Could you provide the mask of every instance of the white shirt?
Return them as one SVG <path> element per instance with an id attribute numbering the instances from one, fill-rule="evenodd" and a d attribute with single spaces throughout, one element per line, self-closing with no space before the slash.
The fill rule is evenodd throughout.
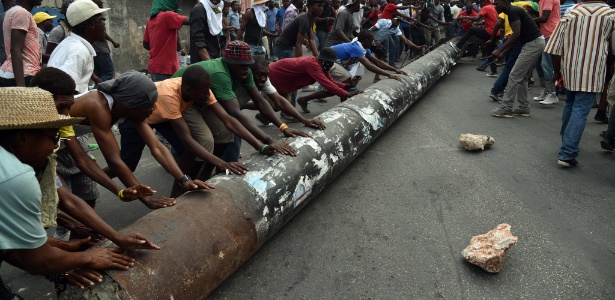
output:
<path id="1" fill-rule="evenodd" d="M 67 73 L 72 77 L 76 84 L 76 89 L 78 93 L 84 93 L 88 91 L 88 84 L 94 69 L 94 62 L 93 58 L 96 54 L 95 50 L 89 42 L 76 34 L 71 34 L 62 41 L 55 49 L 52 53 L 48 62 L 47 66 L 57 68 Z"/>
<path id="2" fill-rule="evenodd" d="M 458 5 L 453 5 L 455 6 L 451 6 L 451 12 L 453 20 L 457 20 L 458 15 L 460 14 L 462 10 Z"/>

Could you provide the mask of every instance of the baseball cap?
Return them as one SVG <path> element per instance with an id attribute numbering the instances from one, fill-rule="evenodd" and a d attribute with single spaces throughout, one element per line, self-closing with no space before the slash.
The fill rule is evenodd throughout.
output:
<path id="1" fill-rule="evenodd" d="M 229 64 L 242 65 L 249 65 L 254 63 L 252 52 L 248 44 L 242 41 L 234 41 L 228 42 L 226 47 L 224 55 L 221 60 Z"/>
<path id="2" fill-rule="evenodd" d="M 104 12 L 110 9 L 108 8 L 99 8 L 93 1 L 89 0 L 78 0 L 69 5 L 66 15 L 68 23 L 73 27 L 89 19 L 93 16 Z"/>
<path id="3" fill-rule="evenodd" d="M 52 16 L 45 12 L 38 12 L 32 16 L 36 24 L 40 24 L 40 23 L 50 19 L 56 18 L 56 16 Z"/>

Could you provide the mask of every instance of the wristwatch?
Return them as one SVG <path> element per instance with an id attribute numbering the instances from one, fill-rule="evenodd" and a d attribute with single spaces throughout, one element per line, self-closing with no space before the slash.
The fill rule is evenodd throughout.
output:
<path id="1" fill-rule="evenodd" d="M 178 183 L 180 187 L 184 187 L 183 186 L 184 183 L 192 180 L 188 175 L 184 175 L 179 179 L 177 180 L 177 184 Z"/>

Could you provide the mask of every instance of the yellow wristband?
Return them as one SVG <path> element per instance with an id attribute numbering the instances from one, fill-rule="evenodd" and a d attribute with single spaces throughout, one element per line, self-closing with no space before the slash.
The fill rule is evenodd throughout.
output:
<path id="1" fill-rule="evenodd" d="M 126 200 L 124 198 L 124 189 L 121 189 L 118 193 L 117 195 L 120 200 L 124 202 L 130 202 Z"/>
<path id="2" fill-rule="evenodd" d="M 282 133 L 285 129 L 289 128 L 287 127 L 289 126 L 284 123 L 280 125 L 279 129 Z"/>

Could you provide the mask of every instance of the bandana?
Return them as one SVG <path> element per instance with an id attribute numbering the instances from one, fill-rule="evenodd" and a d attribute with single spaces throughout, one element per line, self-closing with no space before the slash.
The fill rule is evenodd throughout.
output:
<path id="1" fill-rule="evenodd" d="M 150 17 L 152 17 L 161 12 L 166 11 L 181 12 L 177 0 L 154 0 L 150 11 Z"/>
<path id="2" fill-rule="evenodd" d="M 109 94 L 114 100 L 116 102 L 121 104 L 127 108 L 139 108 L 149 106 L 153 106 L 157 99 L 158 95 L 156 85 L 145 75 L 136 71 L 128 71 L 115 80 L 106 81 L 98 85 L 97 89 L 102 92 Z"/>
<path id="3" fill-rule="evenodd" d="M 332 68 L 334 64 L 334 62 L 326 61 L 322 60 L 319 60 L 320 66 L 321 64 L 322 69 L 325 74 L 328 74 Z"/>
<path id="4" fill-rule="evenodd" d="M 222 28 L 222 22 L 223 16 L 222 12 L 224 5 L 224 1 L 220 1 L 217 5 L 212 4 L 210 0 L 199 0 L 203 5 L 206 12 L 209 31 L 212 36 L 217 36 L 221 32 Z"/>
<path id="5" fill-rule="evenodd" d="M 266 23 L 266 15 L 265 11 L 267 10 L 266 3 L 261 3 L 263 4 L 258 4 L 253 6 L 253 10 L 258 23 L 261 28 L 264 28 Z"/>

